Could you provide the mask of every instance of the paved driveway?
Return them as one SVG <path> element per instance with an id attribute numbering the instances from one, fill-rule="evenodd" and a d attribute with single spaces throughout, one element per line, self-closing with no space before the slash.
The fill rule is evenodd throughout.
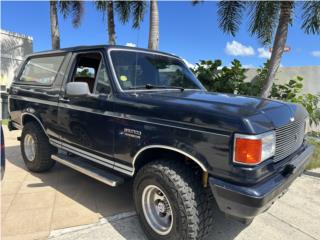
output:
<path id="1" fill-rule="evenodd" d="M 129 183 L 117 188 L 109 187 L 61 165 L 57 164 L 50 172 L 41 174 L 29 173 L 25 168 L 21 158 L 19 145 L 16 139 L 20 132 L 8 132 L 5 128 L 5 133 L 7 165 L 4 179 L 2 183 L 1 200 L 1 239 L 48 239 L 79 239 L 108 239 L 112 240 L 123 239 L 145 239 L 133 210 L 131 184 Z M 217 208 L 214 212 L 215 222 L 210 239 L 288 239 L 292 240 L 315 239 L 320 240 L 320 178 L 302 176 L 293 184 L 288 193 L 275 204 L 270 210 L 256 218 L 250 226 L 246 227 L 236 222 L 226 219 Z"/>
<path id="2" fill-rule="evenodd" d="M 40 239 L 47 238 L 51 231 L 58 229 L 65 228 L 87 224 L 96 223 L 100 219 L 115 215 L 124 212 L 133 211 L 131 187 L 131 183 L 115 188 L 109 187 L 84 175 L 62 165 L 58 164 L 50 171 L 46 173 L 31 173 L 26 170 L 21 156 L 19 143 L 16 139 L 21 133 L 18 131 L 9 132 L 5 126 L 4 129 L 6 150 L 6 169 L 4 178 L 1 184 L 2 188 L 1 195 L 1 239 Z"/>

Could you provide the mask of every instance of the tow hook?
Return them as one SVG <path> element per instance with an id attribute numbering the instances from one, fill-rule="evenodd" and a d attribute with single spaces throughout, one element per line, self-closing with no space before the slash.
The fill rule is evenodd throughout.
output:
<path id="1" fill-rule="evenodd" d="M 289 175 L 293 173 L 296 167 L 296 166 L 292 164 L 287 164 L 289 165 L 286 165 L 283 171 L 283 175 L 285 176 Z"/>
<path id="2" fill-rule="evenodd" d="M 16 140 L 21 141 L 21 136 L 16 138 L 18 139 Z"/>

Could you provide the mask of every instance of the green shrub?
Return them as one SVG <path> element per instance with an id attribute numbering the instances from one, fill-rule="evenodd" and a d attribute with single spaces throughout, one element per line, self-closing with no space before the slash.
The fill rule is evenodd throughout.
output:
<path id="1" fill-rule="evenodd" d="M 320 142 L 318 142 L 312 139 L 310 139 L 309 142 L 310 144 L 314 145 L 315 149 L 312 157 L 311 158 L 310 162 L 307 164 L 306 169 L 308 170 L 318 168 L 320 167 Z"/>
<path id="2" fill-rule="evenodd" d="M 246 70 L 242 68 L 240 61 L 235 59 L 231 62 L 231 67 L 222 67 L 222 63 L 221 60 L 210 61 L 210 60 L 206 61 L 202 60 L 197 66 L 194 71 L 198 79 L 201 81 L 208 91 L 216 92 L 231 93 L 238 93 L 240 86 L 244 83 L 245 75 Z"/>

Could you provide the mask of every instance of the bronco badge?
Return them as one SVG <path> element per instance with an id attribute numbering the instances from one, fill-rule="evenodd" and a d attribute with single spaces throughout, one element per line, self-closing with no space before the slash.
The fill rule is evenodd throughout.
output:
<path id="1" fill-rule="evenodd" d="M 126 129 L 125 127 L 123 132 L 125 136 L 131 137 L 135 138 L 140 139 L 142 134 L 141 131 L 136 130 L 127 128 Z"/>

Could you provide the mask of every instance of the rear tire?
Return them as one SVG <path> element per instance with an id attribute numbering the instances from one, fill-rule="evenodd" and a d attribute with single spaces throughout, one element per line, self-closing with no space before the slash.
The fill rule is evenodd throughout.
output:
<path id="1" fill-rule="evenodd" d="M 134 182 L 134 197 L 136 210 L 140 220 L 142 227 L 147 235 L 148 239 L 171 240 L 181 239 L 186 240 L 195 240 L 204 239 L 208 234 L 212 221 L 212 205 L 214 201 L 210 189 L 204 188 L 201 184 L 201 171 L 196 171 L 183 163 L 178 161 L 157 160 L 146 165 L 137 173 Z M 168 219 L 167 214 L 172 214 L 171 218 L 172 224 L 167 220 L 162 222 L 161 217 Z M 146 201 L 146 196 L 150 196 L 151 201 Z M 160 221 L 154 221 L 159 218 L 160 215 Z M 159 201 L 159 196 L 163 198 Z M 160 203 L 162 199 L 164 204 Z"/>
<path id="2" fill-rule="evenodd" d="M 29 122 L 24 125 L 22 132 L 20 145 L 21 149 L 22 156 L 26 166 L 30 171 L 37 172 L 42 172 L 46 171 L 50 169 L 55 165 L 55 161 L 51 159 L 51 155 L 55 152 L 55 148 L 50 144 L 48 138 L 41 127 L 37 123 Z"/>

